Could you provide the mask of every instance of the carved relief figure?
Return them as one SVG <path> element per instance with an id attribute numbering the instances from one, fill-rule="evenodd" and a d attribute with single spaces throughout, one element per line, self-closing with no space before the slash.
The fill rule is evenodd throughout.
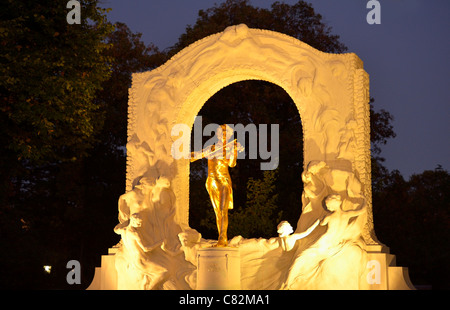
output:
<path id="1" fill-rule="evenodd" d="M 165 252 L 174 255 L 180 253 L 180 249 L 181 245 L 177 237 L 181 230 L 180 226 L 174 221 L 175 211 L 174 205 L 175 203 L 175 196 L 173 192 L 170 188 L 170 181 L 164 177 L 159 177 L 156 181 L 156 183 L 152 191 L 151 201 L 154 207 L 151 216 L 153 221 L 154 235 L 159 235 L 163 241 L 162 248 Z"/>
<path id="2" fill-rule="evenodd" d="M 175 195 L 170 187 L 170 182 L 168 178 L 161 176 L 154 181 L 145 177 L 141 178 L 133 190 L 121 196 L 119 200 L 119 223 L 113 230 L 122 237 L 116 255 L 115 266 L 118 273 L 118 286 L 137 289 L 170 289 L 177 288 L 188 289 L 190 285 L 184 276 L 192 273 L 193 265 L 185 260 L 178 235 L 182 230 L 179 224 L 174 220 L 175 212 Z"/>
<path id="3" fill-rule="evenodd" d="M 158 241 L 152 244 L 146 244 L 144 240 L 144 233 L 141 229 L 142 225 L 142 219 L 140 213 L 133 213 L 129 220 L 129 225 L 125 226 L 122 224 L 117 225 L 114 230 L 117 234 L 121 235 L 124 249 L 125 250 L 124 255 L 125 262 L 131 265 L 127 270 L 135 269 L 133 273 L 140 279 L 140 289 L 152 289 L 164 276 L 167 271 L 167 269 L 154 261 L 148 258 L 147 253 L 161 246 L 162 242 Z"/>
<path id="4" fill-rule="evenodd" d="M 118 220 L 119 218 L 119 223 L 123 223 L 129 220 L 131 214 L 137 213 L 143 209 L 148 208 L 148 203 L 146 200 L 152 189 L 151 181 L 147 178 L 141 178 L 138 185 L 137 183 L 133 190 L 126 193 L 120 196 L 118 204 L 119 209 L 119 213 Z"/>
<path id="5" fill-rule="evenodd" d="M 330 248 L 344 241 L 360 237 L 357 235 L 353 236 L 348 234 L 347 230 L 354 222 L 350 223 L 349 221 L 352 217 L 356 217 L 366 212 L 364 204 L 359 210 L 350 210 L 346 211 L 342 210 L 342 206 L 343 202 L 340 195 L 329 195 L 325 200 L 325 204 L 326 208 L 330 213 L 321 221 L 320 225 L 323 226 L 327 225 L 327 233 L 321 237 L 317 243 L 321 249 Z"/>
<path id="6" fill-rule="evenodd" d="M 352 218 L 355 218 L 366 212 L 364 204 L 358 210 L 352 210 L 344 211 L 342 208 L 343 202 L 340 195 L 333 194 L 326 197 L 324 202 L 327 213 L 320 222 L 320 226 L 326 226 L 327 229 L 312 246 L 299 252 L 295 258 L 290 268 L 286 281 L 283 286 L 284 289 L 336 289 L 340 288 L 355 289 L 359 289 L 359 279 L 366 265 L 366 254 L 361 236 L 361 229 L 352 229 L 356 221 Z"/>

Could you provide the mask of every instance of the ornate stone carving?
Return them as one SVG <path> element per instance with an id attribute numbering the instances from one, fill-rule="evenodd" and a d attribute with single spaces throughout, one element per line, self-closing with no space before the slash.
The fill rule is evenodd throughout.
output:
<path id="1" fill-rule="evenodd" d="M 183 277 L 190 275 L 195 268 L 191 263 L 185 260 L 181 244 L 177 235 L 182 232 L 181 228 L 174 220 L 175 208 L 175 197 L 171 189 L 169 180 L 164 177 L 153 180 L 143 177 L 133 189 L 119 198 L 119 223 L 113 230 L 122 237 L 116 253 L 115 266 L 118 273 L 118 289 L 189 289 L 196 288 L 189 285 L 189 280 Z"/>
<path id="2" fill-rule="evenodd" d="M 200 248 L 213 245 L 216 241 L 203 239 L 200 233 L 189 227 L 189 159 L 174 159 L 171 155 L 171 146 L 177 137 L 171 137 L 171 128 L 176 124 L 184 123 L 191 129 L 200 108 L 214 93 L 232 83 L 250 79 L 265 80 L 281 87 L 293 98 L 302 119 L 304 144 L 304 171 L 301 176 L 304 183 L 302 206 L 291 206 L 301 213 L 295 233 L 291 234 L 286 223 L 280 225 L 279 236 L 268 239 L 245 239 L 239 236 L 228 241 L 229 246 L 239 247 L 242 289 L 319 288 L 359 288 L 359 281 L 368 253 L 365 246 L 377 244 L 372 222 L 368 77 L 362 67 L 362 61 L 354 54 L 331 54 L 323 53 L 289 36 L 266 30 L 250 29 L 244 25 L 229 27 L 223 32 L 199 40 L 183 50 L 162 66 L 152 71 L 133 74 L 132 83 L 129 93 L 129 110 L 126 193 L 119 198 L 119 223 L 114 230 L 123 237 L 115 256 L 117 275 L 117 288 L 158 289 L 195 289 L 197 268 L 196 256 Z M 344 276 L 336 274 L 335 269 L 345 270 Z"/>

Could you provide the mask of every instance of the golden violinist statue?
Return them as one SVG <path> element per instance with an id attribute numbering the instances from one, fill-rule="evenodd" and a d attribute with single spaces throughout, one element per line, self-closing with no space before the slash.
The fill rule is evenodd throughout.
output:
<path id="1" fill-rule="evenodd" d="M 228 222 L 228 210 L 233 208 L 232 182 L 229 174 L 228 167 L 235 167 L 238 153 L 244 150 L 243 146 L 235 139 L 229 143 L 228 141 L 234 134 L 233 129 L 227 125 L 220 125 L 216 133 L 217 137 L 224 137 L 221 139 L 219 138 L 217 143 L 208 148 L 198 152 L 191 152 L 191 162 L 203 158 L 208 158 L 208 176 L 205 185 L 211 200 L 215 213 L 219 236 L 216 247 L 226 247 L 228 244 L 227 234 Z"/>

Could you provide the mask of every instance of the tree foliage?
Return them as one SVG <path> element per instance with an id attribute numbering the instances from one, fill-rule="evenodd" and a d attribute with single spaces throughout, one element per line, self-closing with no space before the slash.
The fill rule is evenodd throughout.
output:
<path id="1" fill-rule="evenodd" d="M 439 166 L 434 170 L 427 170 L 420 174 L 413 174 L 407 182 L 399 172 L 395 170 L 386 175 L 385 179 L 381 186 L 374 188 L 373 198 L 374 208 L 373 207 L 375 229 L 378 238 L 390 247 L 392 252 L 396 255 L 398 265 L 408 267 L 413 284 L 431 284 L 436 288 L 448 288 L 448 279 L 450 275 L 448 264 L 450 257 L 450 174 Z"/>
<path id="2" fill-rule="evenodd" d="M 254 28 L 265 29 L 280 32 L 296 38 L 324 52 L 337 53 L 344 52 L 347 48 L 339 40 L 339 36 L 332 33 L 331 28 L 324 23 L 320 14 L 316 13 L 311 4 L 301 0 L 292 5 L 286 4 L 278 1 L 273 3 L 270 9 L 259 8 L 252 6 L 249 0 L 227 0 L 221 4 L 205 10 L 198 11 L 198 17 L 194 26 L 188 25 L 184 33 L 180 36 L 178 41 L 168 53 L 172 55 L 179 51 L 190 44 L 207 36 L 213 34 L 223 31 L 226 27 L 243 23 L 250 28 Z"/>
<path id="3" fill-rule="evenodd" d="M 247 183 L 247 197 L 246 208 L 240 208 L 233 212 L 230 222 L 230 235 L 240 235 L 246 238 L 257 236 L 264 238 L 270 238 L 276 235 L 276 230 L 277 224 L 281 221 L 283 211 L 280 211 L 278 204 L 278 197 L 276 183 L 278 170 L 264 171 L 262 179 L 255 179 L 250 177 Z"/>
<path id="4" fill-rule="evenodd" d="M 107 22 L 104 10 L 98 8 L 96 0 L 82 0 L 83 6 L 81 25 L 69 25 L 66 20 L 67 9 L 65 1 L 16 1 L 8 0 L 2 7 L 0 26 L 0 38 L 1 42 L 0 67 L 1 116 L 2 146 L 19 160 L 25 159 L 34 162 L 46 162 L 50 160 L 69 160 L 86 154 L 86 150 L 92 145 L 94 133 L 101 125 L 102 119 L 98 112 L 99 106 L 94 103 L 94 98 L 103 81 L 109 77 L 109 61 L 103 52 L 108 46 L 104 40 L 113 27 Z"/>
<path id="5" fill-rule="evenodd" d="M 117 24 L 115 28 L 107 22 L 103 10 L 96 7 L 97 1 L 81 1 L 81 25 L 68 25 L 66 21 L 66 1 L 48 1 L 37 3 L 30 1 L 10 1 L 1 14 L 1 50 L 2 72 L 7 78 L 1 80 L 1 100 L 2 160 L 0 222 L 3 250 L 0 258 L 4 271 L 0 285 L 11 288 L 70 288 L 65 281 L 67 260 L 76 259 L 81 262 L 84 287 L 88 285 L 101 254 L 119 239 L 111 232 L 117 220 L 116 210 L 117 200 L 125 189 L 125 153 L 128 91 L 132 72 L 150 70 L 163 62 L 153 57 L 159 51 L 153 46 L 146 46 L 140 39 L 140 34 L 133 34 L 125 24 Z M 53 266 L 51 274 L 44 274 L 42 267 L 45 263 Z"/>
<path id="6" fill-rule="evenodd" d="M 111 76 L 102 85 L 102 90 L 98 92 L 95 101 L 98 105 L 105 118 L 104 125 L 101 130 L 96 139 L 105 147 L 111 148 L 111 152 L 118 152 L 117 148 L 122 148 L 126 145 L 127 131 L 128 90 L 131 85 L 131 73 L 140 72 L 150 70 L 162 64 L 165 58 L 159 51 L 157 47 L 151 44 L 147 45 L 142 42 L 140 33 L 134 33 L 124 24 L 119 22 L 114 24 L 115 30 L 107 38 L 107 43 L 112 46 L 110 49 L 105 50 L 103 54 L 111 60 Z"/>

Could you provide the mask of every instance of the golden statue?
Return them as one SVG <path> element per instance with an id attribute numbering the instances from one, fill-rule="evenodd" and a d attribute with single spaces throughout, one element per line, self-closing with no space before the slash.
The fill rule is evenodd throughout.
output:
<path id="1" fill-rule="evenodd" d="M 219 137 L 224 137 L 221 139 L 219 138 L 217 143 L 213 145 L 208 149 L 204 149 L 199 152 L 191 152 L 191 162 L 203 158 L 208 158 L 208 176 L 205 185 L 210 197 L 215 213 L 219 236 L 216 247 L 226 247 L 228 244 L 227 234 L 228 222 L 228 209 L 233 209 L 233 203 L 232 184 L 228 169 L 228 167 L 234 167 L 236 164 L 238 150 L 241 153 L 244 149 L 241 144 L 237 143 L 236 139 L 230 142 L 227 141 L 234 135 L 233 129 L 225 124 L 218 127 L 216 134 Z"/>

